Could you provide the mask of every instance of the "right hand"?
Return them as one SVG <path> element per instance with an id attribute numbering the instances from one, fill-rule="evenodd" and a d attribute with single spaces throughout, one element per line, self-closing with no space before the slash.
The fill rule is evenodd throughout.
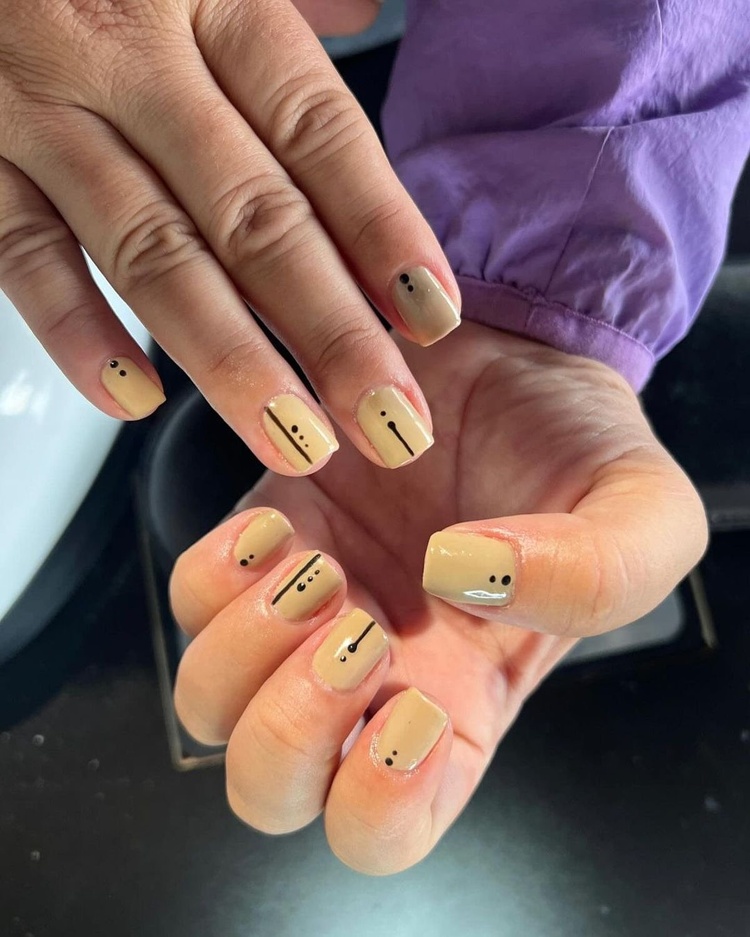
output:
<path id="1" fill-rule="evenodd" d="M 291 350 L 337 423 L 360 451 L 377 464 L 381 460 L 356 417 L 366 392 L 379 387 L 397 387 L 430 428 L 430 414 L 415 379 L 360 291 L 407 337 L 427 345 L 457 324 L 458 288 L 435 237 L 392 171 L 372 127 L 335 70 L 302 14 L 317 28 L 329 32 L 362 29 L 377 13 L 373 0 L 283 0 L 0 0 L 0 284 L 62 371 L 92 403 L 110 415 L 126 419 L 147 415 L 163 400 L 157 374 L 94 287 L 79 247 L 80 243 L 166 351 L 188 373 L 214 407 L 268 467 L 281 474 L 308 474 L 323 465 L 337 443 L 324 411 L 265 337 L 244 301 Z M 432 284 L 428 292 L 434 311 L 421 308 L 418 268 L 430 270 L 447 294 Z"/>
<path id="2" fill-rule="evenodd" d="M 258 829 L 279 833 L 299 829 L 324 810 L 327 835 L 334 852 L 355 869 L 379 875 L 410 867 L 432 849 L 465 806 L 523 703 L 578 637 L 601 633 L 638 619 L 660 603 L 700 558 L 707 544 L 704 508 L 690 480 L 655 438 L 632 388 L 610 367 L 470 322 L 425 357 L 402 344 L 436 416 L 437 442 L 429 456 L 399 473 L 380 472 L 349 447 L 316 477 L 295 481 L 267 474 L 239 507 L 272 506 L 290 519 L 296 535 L 274 520 L 275 537 L 259 536 L 256 512 L 236 514 L 179 558 L 170 585 L 176 619 L 194 639 L 181 660 L 175 694 L 178 716 L 196 738 L 209 742 L 228 742 L 227 779 L 230 803 L 241 818 Z M 388 632 L 391 666 L 380 663 L 354 688 L 332 689 L 316 677 L 313 656 L 342 605 L 361 607 Z M 417 721 L 384 753 L 381 732 L 399 691 L 415 685 L 446 710 L 452 727 L 440 737 L 419 734 Z M 305 555 L 278 562 L 283 549 L 325 551 L 340 577 L 294 576 Z M 345 678 L 353 663 L 333 655 L 331 666 Z M 358 663 L 378 649 L 371 640 L 360 647 Z M 382 755 L 424 759 L 411 767 Z M 357 738 L 349 734 L 364 713 Z M 352 746 L 341 762 L 344 741 Z"/>

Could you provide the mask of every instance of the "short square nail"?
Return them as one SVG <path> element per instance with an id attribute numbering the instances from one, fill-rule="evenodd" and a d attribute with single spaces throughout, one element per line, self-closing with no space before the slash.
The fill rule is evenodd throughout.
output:
<path id="1" fill-rule="evenodd" d="M 388 717 L 379 734 L 376 746 L 377 757 L 388 766 L 397 770 L 406 771 L 417 767 L 428 755 L 440 738 L 447 724 L 448 715 L 413 686 L 401 695 Z"/>
<path id="2" fill-rule="evenodd" d="M 235 545 L 234 556 L 239 565 L 252 569 L 261 565 L 281 548 L 294 534 L 294 529 L 284 516 L 275 511 L 265 511 L 254 516 L 240 535 Z"/>
<path id="3" fill-rule="evenodd" d="M 430 448 L 434 441 L 423 420 L 402 392 L 393 386 L 371 391 L 362 398 L 357 411 L 357 422 L 385 465 L 390 468 L 395 468 L 410 462 Z"/>
<path id="4" fill-rule="evenodd" d="M 118 357 L 109 360 L 101 371 L 101 382 L 113 399 L 134 419 L 140 419 L 149 415 L 167 400 L 161 390 L 143 370 L 127 357 Z"/>
<path id="5" fill-rule="evenodd" d="M 283 395 L 272 399 L 264 409 L 263 424 L 266 434 L 284 459 L 298 472 L 305 472 L 327 458 L 330 454 L 338 449 L 338 443 L 326 426 L 300 398 L 293 395 Z"/>
<path id="6" fill-rule="evenodd" d="M 505 541 L 480 535 L 442 530 L 431 537 L 427 548 L 423 576 L 423 588 L 431 594 L 457 603 L 496 606 L 507 606 L 513 598 L 516 584 L 516 566 L 513 548 Z"/>
<path id="7" fill-rule="evenodd" d="M 386 652 L 388 647 L 388 637 L 378 623 L 366 612 L 360 609 L 355 609 L 339 620 L 331 632 L 317 650 L 313 658 L 313 667 L 318 676 L 331 687 L 338 690 L 348 690 L 358 686 L 373 669 Z"/>
<path id="8" fill-rule="evenodd" d="M 392 292 L 393 301 L 400 314 L 418 342 L 424 346 L 430 345 L 444 337 L 460 324 L 460 315 L 457 308 L 436 277 L 426 267 L 415 267 L 403 271 L 396 279 Z"/>
<path id="9" fill-rule="evenodd" d="M 272 599 L 272 606 L 285 618 L 292 621 L 302 621 L 312 617 L 337 591 L 342 585 L 342 580 L 337 571 L 318 553 L 311 553 L 282 581 Z"/>

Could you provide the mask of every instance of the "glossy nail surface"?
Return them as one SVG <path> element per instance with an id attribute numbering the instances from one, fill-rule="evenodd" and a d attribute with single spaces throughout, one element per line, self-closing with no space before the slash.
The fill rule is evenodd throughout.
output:
<path id="1" fill-rule="evenodd" d="M 419 343 L 424 346 L 432 344 L 445 336 L 460 324 L 460 315 L 457 308 L 436 277 L 426 267 L 416 267 L 404 271 L 396 280 L 393 287 L 393 301 L 402 317 Z"/>
<path id="2" fill-rule="evenodd" d="M 434 595 L 458 603 L 503 606 L 510 604 L 514 594 L 516 572 L 514 551 L 507 542 L 490 537 L 475 534 L 441 531 L 431 537 L 427 548 L 423 576 L 423 589 Z"/>
<path id="3" fill-rule="evenodd" d="M 294 529 L 284 516 L 275 511 L 265 511 L 254 516 L 238 538 L 234 550 L 234 557 L 241 566 L 251 569 L 262 565 L 266 560 L 280 549 L 294 534 Z"/>
<path id="4" fill-rule="evenodd" d="M 301 399 L 293 395 L 282 395 L 271 400 L 265 408 L 263 414 L 263 424 L 266 434 L 285 460 L 298 472 L 305 472 L 327 458 L 330 454 L 339 448 L 335 438 L 323 423 Z"/>
<path id="5" fill-rule="evenodd" d="M 378 737 L 376 748 L 377 755 L 387 766 L 403 771 L 413 769 L 423 761 L 436 744 L 443 732 L 448 720 L 447 714 L 413 687 L 401 695 L 387 719 Z"/>
<path id="6" fill-rule="evenodd" d="M 312 617 L 336 592 L 342 586 L 342 580 L 337 571 L 318 553 L 311 553 L 281 582 L 272 599 L 272 604 L 283 617 L 292 621 L 301 621 Z"/>
<path id="7" fill-rule="evenodd" d="M 370 392 L 362 398 L 357 411 L 357 422 L 385 465 L 390 468 L 395 468 L 412 461 L 426 451 L 433 443 L 433 438 L 422 419 L 403 393 L 396 388 L 386 387 Z"/>
<path id="8" fill-rule="evenodd" d="M 313 668 L 320 678 L 330 686 L 338 690 L 352 689 L 361 683 L 387 651 L 388 645 L 388 638 L 383 630 L 368 613 L 360 609 L 355 609 L 339 620 L 331 632 L 317 650 L 313 658 Z"/>
<path id="9" fill-rule="evenodd" d="M 167 400 L 164 394 L 145 372 L 130 359 L 125 357 L 117 357 L 109 360 L 101 372 L 101 383 L 113 398 L 133 419 L 140 419 L 149 415 Z"/>

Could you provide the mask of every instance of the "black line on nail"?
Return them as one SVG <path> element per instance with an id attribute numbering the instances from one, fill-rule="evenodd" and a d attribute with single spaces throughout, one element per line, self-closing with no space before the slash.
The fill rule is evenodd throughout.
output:
<path id="1" fill-rule="evenodd" d="M 267 406 L 264 411 L 269 417 L 280 429 L 288 440 L 311 466 L 313 463 L 312 459 L 296 441 L 287 429 L 283 425 L 276 415 Z"/>
<path id="2" fill-rule="evenodd" d="M 321 557 L 321 553 L 318 553 L 301 569 L 297 573 L 280 591 L 274 598 L 271 605 L 275 605 L 286 592 L 291 588 L 292 588 L 299 578 L 303 576 Z"/>
<path id="3" fill-rule="evenodd" d="M 360 636 L 353 642 L 347 646 L 347 650 L 351 653 L 355 653 L 357 651 L 359 643 L 361 642 L 368 633 L 377 623 L 372 619 Z"/>
<path id="4" fill-rule="evenodd" d="M 411 456 L 414 456 L 415 454 L 413 450 L 401 435 L 396 426 L 395 422 L 391 420 L 392 421 L 388 421 L 387 426 L 390 429 L 403 445 Z"/>

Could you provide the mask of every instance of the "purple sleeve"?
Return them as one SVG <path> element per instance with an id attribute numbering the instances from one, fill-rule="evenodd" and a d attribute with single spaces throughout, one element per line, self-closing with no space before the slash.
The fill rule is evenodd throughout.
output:
<path id="1" fill-rule="evenodd" d="M 466 318 L 526 335 L 568 352 L 595 358 L 617 369 L 639 391 L 647 381 L 653 366 L 688 330 L 722 261 L 732 196 L 750 145 L 750 5 L 747 0 L 461 0 L 410 0 L 407 22 L 383 114 L 386 143 L 396 169 L 437 234 L 458 277 Z"/>

